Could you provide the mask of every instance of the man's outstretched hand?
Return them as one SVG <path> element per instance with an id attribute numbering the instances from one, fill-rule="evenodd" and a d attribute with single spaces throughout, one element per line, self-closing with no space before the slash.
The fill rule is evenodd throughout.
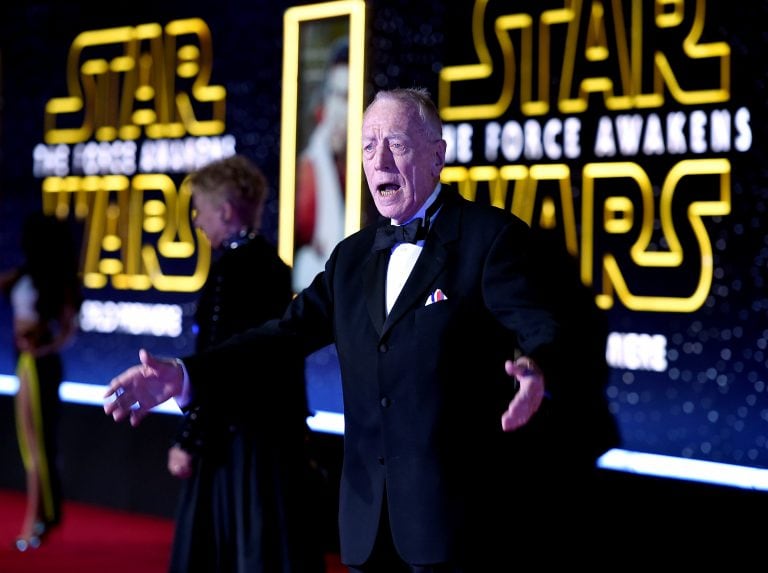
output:
<path id="1" fill-rule="evenodd" d="M 502 416 L 501 423 L 503 431 L 513 431 L 527 423 L 540 407 L 545 395 L 545 387 L 543 374 L 536 364 L 529 357 L 521 357 L 514 361 L 510 360 L 506 361 L 505 368 L 507 374 L 517 379 L 519 383 L 519 390 Z"/>
<path id="2" fill-rule="evenodd" d="M 140 364 L 131 367 L 112 379 L 105 394 L 104 410 L 107 415 L 111 415 L 116 422 L 129 417 L 132 427 L 138 425 L 151 409 L 182 392 L 184 375 L 182 367 L 176 359 L 155 357 L 146 350 L 142 348 L 139 352 Z"/>

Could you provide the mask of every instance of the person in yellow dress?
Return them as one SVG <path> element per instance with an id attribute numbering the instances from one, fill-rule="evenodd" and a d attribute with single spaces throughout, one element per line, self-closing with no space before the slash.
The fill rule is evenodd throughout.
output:
<path id="1" fill-rule="evenodd" d="M 13 317 L 13 328 L 19 386 L 15 399 L 15 417 L 19 446 L 26 475 L 26 511 L 15 545 L 20 552 L 39 547 L 45 535 L 60 522 L 61 514 L 61 488 L 57 456 L 57 425 L 60 406 L 59 387 L 64 375 L 61 350 L 72 341 L 78 327 L 78 313 L 82 298 L 78 272 L 79 262 L 73 234 L 67 223 L 52 216 L 35 213 L 26 220 L 22 230 L 21 244 L 24 260 L 19 267 L 5 271 L 0 277 L 0 287 L 9 295 Z"/>

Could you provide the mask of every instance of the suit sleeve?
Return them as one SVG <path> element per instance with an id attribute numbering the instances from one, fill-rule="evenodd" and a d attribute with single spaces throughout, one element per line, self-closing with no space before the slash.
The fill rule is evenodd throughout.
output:
<path id="1" fill-rule="evenodd" d="M 560 328 L 550 309 L 549 303 L 534 287 L 530 259 L 530 228 L 521 220 L 515 219 L 502 229 L 489 251 L 484 270 L 483 281 L 483 294 L 487 306 L 504 326 L 515 333 L 518 345 L 522 353 L 534 359 L 544 372 L 548 392 L 555 395 L 561 378 L 558 373 L 557 362 Z M 511 359 L 513 349 L 509 349 Z"/>
<path id="2" fill-rule="evenodd" d="M 219 415 L 228 408 L 243 409 L 240 414 L 268 416 L 274 413 L 274 404 L 306 395 L 304 372 L 305 357 L 312 352 L 333 342 L 333 332 L 326 273 L 320 273 L 309 287 L 300 293 L 288 306 L 282 318 L 268 321 L 257 327 L 246 330 L 207 350 L 183 358 L 189 376 L 193 398 L 190 408 L 198 405 Z"/>

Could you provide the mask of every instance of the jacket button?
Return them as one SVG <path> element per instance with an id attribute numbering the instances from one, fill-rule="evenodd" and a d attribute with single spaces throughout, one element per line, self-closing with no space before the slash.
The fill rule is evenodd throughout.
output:
<path id="1" fill-rule="evenodd" d="M 382 407 L 387 408 L 391 405 L 391 400 L 387 397 L 383 397 L 382 399 L 381 397 L 380 403 Z"/>
<path id="2" fill-rule="evenodd" d="M 380 456 L 380 457 L 377 458 L 378 462 L 380 465 L 384 465 L 385 461 L 385 458 Z"/>
<path id="3" fill-rule="evenodd" d="M 388 351 L 388 347 L 386 343 L 381 343 L 378 348 L 379 352 L 380 352 L 384 353 Z"/>

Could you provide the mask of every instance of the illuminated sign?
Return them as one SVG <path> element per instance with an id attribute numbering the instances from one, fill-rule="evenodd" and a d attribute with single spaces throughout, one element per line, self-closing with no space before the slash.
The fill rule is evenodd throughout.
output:
<path id="1" fill-rule="evenodd" d="M 752 146 L 751 112 L 747 107 L 734 104 L 730 86 L 731 48 L 726 42 L 709 42 L 702 37 L 707 15 L 705 1 L 630 2 L 628 11 L 626 3 L 568 1 L 559 9 L 511 13 L 491 12 L 488 0 L 475 0 L 471 30 L 476 63 L 443 67 L 439 80 L 439 105 L 448 144 L 448 163 L 442 180 L 456 183 L 462 195 L 475 201 L 481 188 L 492 205 L 509 209 L 531 224 L 559 229 L 568 250 L 580 259 L 582 281 L 596 288 L 598 306 L 608 310 L 618 302 L 632 311 L 692 312 L 702 307 L 711 289 L 713 276 L 712 221 L 731 213 L 731 163 L 726 154 L 747 152 Z"/>
<path id="2" fill-rule="evenodd" d="M 72 209 L 76 218 L 85 222 L 84 285 L 90 289 L 147 290 L 194 293 L 203 285 L 210 263 L 210 246 L 201 233 L 193 230 L 190 220 L 190 192 L 179 178 L 209 162 L 235 153 L 235 137 L 225 133 L 226 89 L 212 83 L 213 53 L 211 33 L 204 20 L 192 18 L 170 22 L 164 27 L 156 23 L 81 32 L 74 40 L 69 51 L 66 74 L 69 95 L 50 99 L 45 106 L 44 139 L 33 151 L 33 174 L 42 180 L 43 210 L 66 218 Z"/>
<path id="3" fill-rule="evenodd" d="M 327 2 L 291 7 L 284 14 L 284 46 L 283 64 L 280 179 L 281 183 L 278 250 L 281 257 L 289 264 L 294 264 L 294 239 L 297 155 L 297 135 L 299 124 L 298 102 L 301 95 L 301 79 L 309 71 L 301 65 L 302 31 L 321 30 L 328 22 L 341 20 L 343 28 L 349 42 L 349 75 L 346 124 L 347 139 L 345 165 L 344 222 L 344 234 L 348 235 L 360 229 L 362 217 L 362 181 L 360 135 L 362 128 L 365 58 L 365 2 L 361 0 Z"/>

